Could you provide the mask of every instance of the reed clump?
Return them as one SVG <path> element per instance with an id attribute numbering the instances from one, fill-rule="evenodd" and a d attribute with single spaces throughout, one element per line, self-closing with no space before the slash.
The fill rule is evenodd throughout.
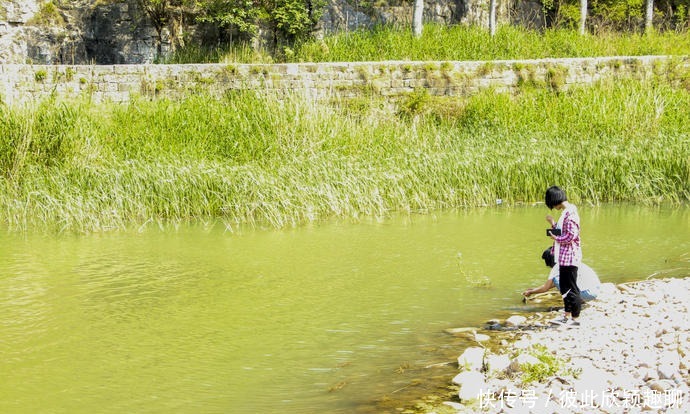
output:
<path id="1" fill-rule="evenodd" d="M 157 100 L 95 106 L 87 102 L 46 101 L 34 107 L 20 109 L 0 106 L 0 205 L 2 223 L 12 228 L 42 227 L 66 231 L 87 232 L 119 229 L 144 223 L 220 219 L 228 225 L 249 224 L 283 227 L 334 217 L 352 218 L 490 205 L 500 198 L 505 204 L 540 201 L 547 186 L 556 183 L 565 187 L 576 202 L 687 203 L 690 198 L 690 125 L 686 122 L 690 99 L 687 90 L 661 78 L 653 80 L 621 80 L 565 90 L 527 88 L 514 95 L 486 92 L 467 98 L 445 98 L 422 95 L 395 103 L 376 97 L 321 104 L 299 96 L 275 97 L 240 91 L 219 100 L 199 95 L 178 101 Z"/>

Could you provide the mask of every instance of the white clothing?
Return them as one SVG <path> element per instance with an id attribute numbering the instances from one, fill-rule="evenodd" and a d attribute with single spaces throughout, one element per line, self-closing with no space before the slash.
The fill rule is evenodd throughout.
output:
<path id="1" fill-rule="evenodd" d="M 597 297 L 601 283 L 597 275 L 592 268 L 582 262 L 578 267 L 578 275 L 576 283 L 583 296 Z M 557 263 L 551 270 L 548 279 L 553 281 L 556 288 L 559 288 L 559 266 Z"/>
<path id="2" fill-rule="evenodd" d="M 561 213 L 557 222 L 556 227 L 557 229 L 562 230 L 565 217 L 567 212 L 573 217 L 577 217 L 577 221 L 579 222 L 579 214 L 576 206 L 565 201 L 565 208 Z M 553 251 L 555 263 L 558 265 L 559 261 L 560 247 L 560 243 L 554 240 L 554 246 Z M 575 249 L 575 256 L 573 257 L 573 261 L 578 267 L 581 263 L 582 257 L 581 249 Z M 578 285 L 579 288 L 579 282 Z"/>

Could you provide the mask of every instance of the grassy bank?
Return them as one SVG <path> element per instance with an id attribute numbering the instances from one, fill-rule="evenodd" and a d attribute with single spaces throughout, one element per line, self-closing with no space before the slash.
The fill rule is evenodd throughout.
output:
<path id="1" fill-rule="evenodd" d="M 563 57 L 673 55 L 687 55 L 690 48 L 690 40 L 687 33 L 664 32 L 646 35 L 631 33 L 605 33 L 581 36 L 577 31 L 564 29 L 541 31 L 529 30 L 514 26 L 502 26 L 493 38 L 486 29 L 476 27 L 428 25 L 420 39 L 414 38 L 409 29 L 382 28 L 378 30 L 342 33 L 327 37 L 322 41 L 311 41 L 297 47 L 293 60 L 300 61 L 367 61 L 390 60 L 490 60 L 531 59 Z"/>
<path id="2" fill-rule="evenodd" d="M 687 55 L 690 48 L 690 36 L 685 32 L 666 32 L 646 34 L 626 33 L 603 33 L 581 36 L 577 31 L 560 29 L 542 31 L 530 30 L 515 26 L 501 26 L 493 38 L 487 30 L 479 27 L 426 25 L 422 37 L 416 39 L 408 28 L 382 27 L 372 30 L 339 33 L 327 36 L 321 40 L 311 40 L 300 43 L 291 48 L 283 48 L 273 55 L 252 49 L 248 44 L 238 44 L 233 47 L 204 49 L 192 44 L 179 51 L 165 63 L 200 63 L 236 62 L 251 63 L 296 62 L 380 61 L 387 60 L 427 60 L 431 61 L 458 60 L 498 60 L 570 57 L 672 55 Z"/>
<path id="3" fill-rule="evenodd" d="M 0 106 L 0 220 L 14 229 L 38 226 L 67 231 L 99 231 L 158 221 L 222 218 L 226 223 L 259 223 L 282 227 L 332 217 L 356 217 L 495 204 L 496 198 L 508 203 L 541 201 L 545 187 L 554 183 L 564 186 L 576 202 L 629 201 L 643 203 L 686 203 L 690 198 L 690 126 L 687 122 L 690 93 L 660 81 L 622 81 L 562 92 L 526 88 L 516 96 L 488 92 L 469 98 L 436 98 L 420 92 L 392 105 L 377 97 L 322 105 L 295 97 L 284 101 L 238 92 L 220 101 L 198 96 L 181 101 L 137 101 L 127 105 L 94 106 L 86 102 L 45 102 L 32 108 L 16 109 Z"/>

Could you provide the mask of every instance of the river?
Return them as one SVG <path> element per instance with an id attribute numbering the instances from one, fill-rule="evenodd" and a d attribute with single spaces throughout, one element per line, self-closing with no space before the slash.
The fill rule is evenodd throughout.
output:
<path id="1" fill-rule="evenodd" d="M 221 223 L 172 226 L 86 235 L 1 232 L 0 271 L 0 413 L 321 413 L 384 412 L 405 403 L 411 395 L 432 392 L 433 377 L 453 378 L 446 373 L 423 368 L 461 354 L 457 339 L 443 332 L 449 327 L 480 326 L 488 319 L 522 309 L 520 291 L 542 284 L 548 272 L 539 255 L 550 244 L 545 235 L 547 209 L 543 206 L 502 207 L 353 221 L 333 221 L 282 230 L 256 228 L 231 230 Z M 690 275 L 690 207 L 649 207 L 629 205 L 580 206 L 584 260 L 607 282 Z"/>

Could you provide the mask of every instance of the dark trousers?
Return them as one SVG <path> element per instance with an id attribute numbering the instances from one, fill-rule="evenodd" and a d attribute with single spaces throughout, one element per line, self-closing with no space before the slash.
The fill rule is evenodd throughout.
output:
<path id="1" fill-rule="evenodd" d="M 559 280 L 560 292 L 563 297 L 565 312 L 571 313 L 573 318 L 577 318 L 580 314 L 582 303 L 583 302 L 580 295 L 580 291 L 577 285 L 578 267 L 574 266 L 559 266 Z"/>

